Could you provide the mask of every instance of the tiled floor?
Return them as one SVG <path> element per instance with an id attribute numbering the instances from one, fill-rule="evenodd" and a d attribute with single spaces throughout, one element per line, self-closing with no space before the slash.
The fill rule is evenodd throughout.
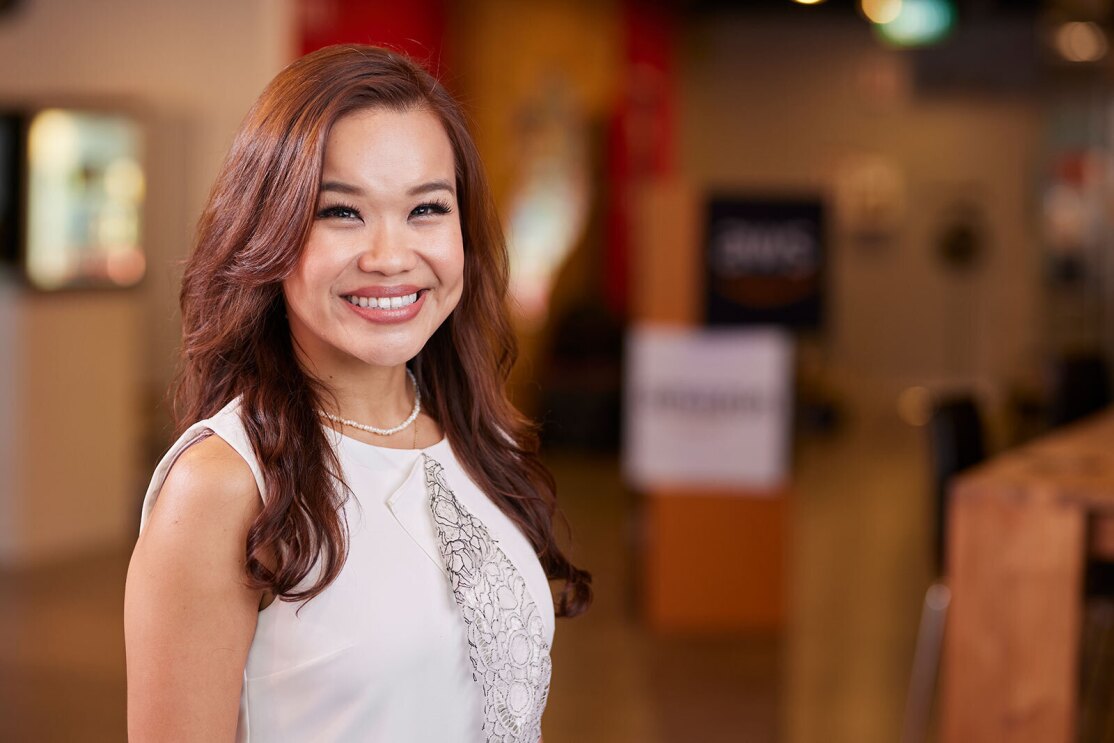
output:
<path id="1" fill-rule="evenodd" d="M 930 579 L 930 509 L 922 433 L 882 414 L 860 422 L 850 433 L 834 440 L 805 444 L 799 456 L 792 592 L 793 604 L 786 659 L 786 741 L 793 743 L 869 743 L 898 740 L 921 607 Z"/>
<path id="2" fill-rule="evenodd" d="M 545 727 L 545 741 L 639 742 L 654 743 L 753 741 L 757 743 L 777 740 L 781 639 L 767 636 L 670 637 L 651 634 L 637 622 L 636 589 L 632 581 L 634 561 L 625 546 L 631 541 L 633 497 L 623 490 L 615 461 L 554 458 L 551 463 L 558 477 L 562 501 L 575 535 L 574 558 L 593 571 L 596 600 L 590 612 L 581 618 L 560 622 L 554 648 L 554 678 Z"/>
<path id="3" fill-rule="evenodd" d="M 839 437 L 801 441 L 796 454 L 791 555 L 791 619 L 782 636 L 655 637 L 641 628 L 632 609 L 631 563 L 626 551 L 631 496 L 624 495 L 614 463 L 554 459 L 564 503 L 586 565 L 594 570 L 599 598 L 589 616 L 559 625 L 555 649 L 555 677 L 547 723 L 547 741 L 687 743 L 691 741 L 765 743 L 889 743 L 898 739 L 923 593 L 929 582 L 929 508 L 923 444 L 919 431 L 906 427 L 887 411 L 864 414 Z"/>
<path id="4" fill-rule="evenodd" d="M 123 548 L 114 554 L 97 555 L 78 562 L 44 568 L 25 574 L 0 574 L 0 741 L 22 743 L 86 741 L 92 743 L 125 741 L 124 664 L 122 618 L 123 587 L 127 557 Z"/>
<path id="5" fill-rule="evenodd" d="M 927 578 L 924 476 L 917 433 L 880 414 L 833 439 L 802 443 L 796 461 L 791 621 L 782 636 L 661 637 L 646 632 L 637 621 L 629 544 L 632 497 L 622 489 L 615 461 L 554 457 L 564 507 L 574 529 L 576 558 L 594 572 L 597 602 L 585 618 L 559 623 L 554 650 L 554 678 L 544 730 L 547 743 L 672 743 L 745 741 L 749 743 L 889 743 L 897 738 L 920 602 Z M 21 574 L 0 574 L 0 741 L 116 743 L 125 737 L 124 674 L 121 609 L 127 550 Z"/>

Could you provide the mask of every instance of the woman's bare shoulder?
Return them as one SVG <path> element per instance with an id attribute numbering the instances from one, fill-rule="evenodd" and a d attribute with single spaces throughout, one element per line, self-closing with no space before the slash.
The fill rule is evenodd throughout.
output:
<path id="1" fill-rule="evenodd" d="M 246 534 L 262 506 L 250 468 L 229 444 L 214 434 L 189 446 L 172 465 L 132 555 L 125 595 L 125 636 L 128 668 L 129 724 L 132 739 L 227 739 L 236 724 L 240 686 L 263 591 L 251 588 L 246 578 Z"/>
<path id="2" fill-rule="evenodd" d="M 151 525 L 161 522 L 204 524 L 213 521 L 231 526 L 246 519 L 250 522 L 261 509 L 262 505 L 256 481 L 246 461 L 223 439 L 216 435 L 210 435 L 188 447 L 173 464 L 162 486 L 149 518 Z"/>
<path id="3" fill-rule="evenodd" d="M 240 582 L 244 568 L 246 538 L 251 525 L 263 508 L 256 482 L 248 465 L 232 447 L 217 435 L 211 435 L 188 447 L 174 462 L 159 492 L 136 546 L 132 562 L 153 567 L 175 581 L 196 581 L 202 583 L 214 578 Z"/>

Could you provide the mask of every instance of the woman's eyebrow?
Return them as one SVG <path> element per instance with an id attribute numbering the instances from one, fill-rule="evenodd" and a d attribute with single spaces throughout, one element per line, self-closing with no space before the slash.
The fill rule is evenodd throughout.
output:
<path id="1" fill-rule="evenodd" d="M 408 191 L 408 195 L 413 196 L 439 191 L 446 191 L 451 195 L 455 195 L 455 190 L 453 186 L 449 181 L 443 180 L 435 180 L 418 185 L 412 188 Z"/>
<path id="2" fill-rule="evenodd" d="M 416 196 L 438 191 L 446 191 L 451 195 L 455 195 L 455 189 L 452 183 L 446 180 L 440 179 L 418 185 L 408 190 L 407 196 Z M 339 181 L 326 181 L 321 184 L 320 193 L 330 192 L 356 196 L 363 196 L 363 191 L 359 186 Z"/>
<path id="3" fill-rule="evenodd" d="M 326 181 L 321 184 L 320 193 L 333 192 L 350 195 L 354 195 L 358 196 L 363 194 L 363 191 L 357 186 L 338 181 Z"/>

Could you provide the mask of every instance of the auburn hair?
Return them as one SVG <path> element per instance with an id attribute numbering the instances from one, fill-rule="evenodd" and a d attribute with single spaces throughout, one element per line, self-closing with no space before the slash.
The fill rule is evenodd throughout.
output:
<path id="1" fill-rule="evenodd" d="M 241 396 L 241 418 L 261 468 L 267 497 L 246 538 L 246 565 L 249 584 L 288 601 L 309 600 L 335 580 L 347 556 L 347 530 L 342 509 L 347 493 L 337 458 L 316 412 L 330 391 L 298 365 L 287 320 L 281 283 L 296 267 L 313 223 L 326 142 L 332 125 L 344 115 L 363 109 L 427 110 L 438 116 L 452 145 L 464 250 L 464 283 L 460 303 L 411 363 L 427 410 L 440 424 L 468 474 L 529 539 L 549 579 L 564 582 L 554 600 L 558 616 L 576 616 L 591 603 L 590 574 L 573 566 L 554 538 L 555 480 L 539 459 L 537 429 L 510 402 L 504 388 L 518 351 L 507 308 L 508 254 L 481 161 L 458 102 L 424 68 L 402 54 L 376 47 L 348 45 L 325 48 L 296 60 L 276 76 L 247 114 L 216 180 L 198 225 L 196 246 L 186 264 L 181 292 L 183 339 L 181 367 L 174 392 L 174 419 L 179 432 Z"/>

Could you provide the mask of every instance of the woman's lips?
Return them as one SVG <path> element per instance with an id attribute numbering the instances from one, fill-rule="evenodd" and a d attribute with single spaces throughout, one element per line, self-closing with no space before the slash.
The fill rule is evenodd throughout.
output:
<path id="1" fill-rule="evenodd" d="M 341 297 L 347 307 L 361 317 L 371 322 L 389 324 L 404 322 L 416 316 L 423 305 L 427 290 L 417 290 L 404 294 L 398 294 L 395 289 L 375 292 L 375 296 L 360 296 L 363 292 L 359 294 L 345 295 Z"/>

